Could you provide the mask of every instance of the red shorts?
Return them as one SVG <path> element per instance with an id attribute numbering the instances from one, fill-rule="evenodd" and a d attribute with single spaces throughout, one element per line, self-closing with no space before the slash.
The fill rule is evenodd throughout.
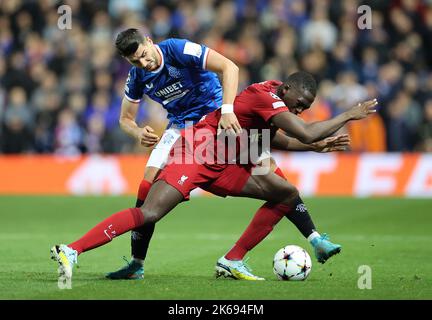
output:
<path id="1" fill-rule="evenodd" d="M 196 154 L 200 147 L 211 146 L 210 150 L 216 150 L 216 145 L 217 141 L 203 139 L 199 141 L 185 139 L 186 132 L 184 130 L 181 136 L 172 147 L 167 164 L 155 181 L 162 180 L 174 187 L 188 200 L 191 191 L 198 187 L 219 196 L 226 196 L 230 195 L 234 196 L 239 195 L 251 175 L 253 165 L 247 164 L 210 163 L 210 159 L 214 159 L 212 151 L 208 155 L 208 161 L 201 157 L 202 161 L 197 161 Z M 193 126 L 192 130 L 196 130 L 204 128 L 208 129 L 209 135 L 214 136 L 216 129 L 211 127 L 206 126 L 205 121 Z M 192 161 L 185 161 L 187 157 Z"/>
<path id="2" fill-rule="evenodd" d="M 219 196 L 225 197 L 229 195 L 234 196 L 239 195 L 245 185 L 251 174 L 251 166 L 232 164 L 227 164 L 222 168 L 219 166 L 215 168 L 204 164 L 179 164 L 173 163 L 167 165 L 161 172 L 156 181 L 162 180 L 169 184 L 182 193 L 185 199 L 188 200 L 191 191 L 198 187 Z"/>

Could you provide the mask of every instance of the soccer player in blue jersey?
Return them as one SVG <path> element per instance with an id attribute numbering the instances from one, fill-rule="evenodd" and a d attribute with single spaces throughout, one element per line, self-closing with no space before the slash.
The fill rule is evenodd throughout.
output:
<path id="1" fill-rule="evenodd" d="M 199 121 L 201 117 L 221 107 L 222 116 L 218 128 L 227 130 L 232 134 L 241 133 L 241 128 L 233 111 L 233 103 L 238 89 L 238 68 L 233 62 L 206 46 L 183 39 L 168 39 L 156 44 L 148 37 L 144 37 L 137 29 L 128 29 L 118 34 L 115 45 L 120 55 L 133 65 L 129 72 L 125 88 L 125 93 L 121 108 L 120 125 L 125 132 L 140 141 L 141 145 L 148 147 L 154 146 L 147 163 L 143 179 L 139 186 L 136 207 L 141 207 L 152 183 L 167 161 L 170 149 L 180 135 L 180 131 L 187 123 L 194 124 Z M 132 261 L 125 267 L 116 272 L 109 273 L 107 277 L 112 279 L 135 278 L 143 278 L 143 264 L 147 251 L 149 242 L 154 230 L 154 224 L 150 224 L 131 231 Z M 135 119 L 142 96 L 146 95 L 167 110 L 169 123 L 161 138 L 156 135 L 150 126 L 139 127 Z M 222 80 L 221 84 L 216 73 L 221 75 Z"/>

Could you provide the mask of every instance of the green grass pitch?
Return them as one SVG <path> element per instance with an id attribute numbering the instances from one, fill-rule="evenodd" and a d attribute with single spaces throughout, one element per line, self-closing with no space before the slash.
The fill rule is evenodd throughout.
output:
<path id="1" fill-rule="evenodd" d="M 374 199 L 328 198 L 312 198 L 305 201 L 319 231 L 329 233 L 334 242 L 342 244 L 342 252 L 323 265 L 317 263 L 309 244 L 287 219 L 283 219 L 269 236 L 249 254 L 249 263 L 256 274 L 265 277 L 268 281 L 258 282 L 238 281 L 214 278 L 215 261 L 228 250 L 243 231 L 261 202 L 249 199 L 193 198 L 190 202 L 181 204 L 157 225 L 145 267 L 145 279 L 141 281 L 111 281 L 104 278 L 105 273 L 123 266 L 122 256 L 130 257 L 129 233 L 117 238 L 105 246 L 79 256 L 79 268 L 74 270 L 72 290 L 60 290 L 57 286 L 57 265 L 49 257 L 49 249 L 54 244 L 74 241 L 101 219 L 134 203 L 133 197 L 44 197 L 0 196 L 0 299 L 273 299 L 432 299 L 432 200 L 413 200 L 392 198 Z M 271 267 L 273 255 L 280 248 L 288 244 L 300 245 L 310 253 L 313 263 L 310 277 L 305 282 L 286 282 L 276 280 Z M 358 268 L 366 264 L 372 269 L 372 289 L 358 289 L 359 276 Z"/>

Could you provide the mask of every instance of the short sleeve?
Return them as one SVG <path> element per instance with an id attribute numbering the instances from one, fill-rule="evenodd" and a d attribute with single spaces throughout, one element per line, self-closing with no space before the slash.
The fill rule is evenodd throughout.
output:
<path id="1" fill-rule="evenodd" d="M 181 65 L 187 67 L 196 67 L 202 69 L 206 69 L 207 57 L 209 52 L 209 48 L 203 45 L 195 43 L 185 39 L 171 39 L 167 41 L 167 45 L 172 58 L 174 60 Z"/>
<path id="2" fill-rule="evenodd" d="M 126 99 L 132 102 L 136 103 L 140 102 L 144 93 L 138 81 L 137 80 L 137 75 L 136 68 L 134 67 L 129 71 L 125 86 L 125 95 Z"/>
<path id="3" fill-rule="evenodd" d="M 257 114 L 263 119 L 267 122 L 270 118 L 279 113 L 289 111 L 288 107 L 285 104 L 277 95 L 272 92 L 268 91 L 263 91 L 259 90 L 258 93 L 257 98 L 259 98 L 259 102 L 255 104 L 253 111 Z"/>

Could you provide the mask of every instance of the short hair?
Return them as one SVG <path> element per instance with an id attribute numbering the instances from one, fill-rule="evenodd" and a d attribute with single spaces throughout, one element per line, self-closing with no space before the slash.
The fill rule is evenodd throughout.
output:
<path id="1" fill-rule="evenodd" d="M 306 72 L 302 71 L 298 71 L 288 76 L 287 81 L 286 79 L 285 84 L 287 84 L 293 87 L 298 90 L 302 91 L 304 90 L 308 91 L 313 95 L 315 96 L 317 92 L 317 85 L 316 81 L 312 75 Z"/>
<path id="2" fill-rule="evenodd" d="M 115 41 L 115 46 L 120 55 L 126 57 L 131 55 L 136 52 L 140 44 L 144 43 L 145 39 L 138 29 L 132 28 L 123 31 L 118 34 Z"/>

